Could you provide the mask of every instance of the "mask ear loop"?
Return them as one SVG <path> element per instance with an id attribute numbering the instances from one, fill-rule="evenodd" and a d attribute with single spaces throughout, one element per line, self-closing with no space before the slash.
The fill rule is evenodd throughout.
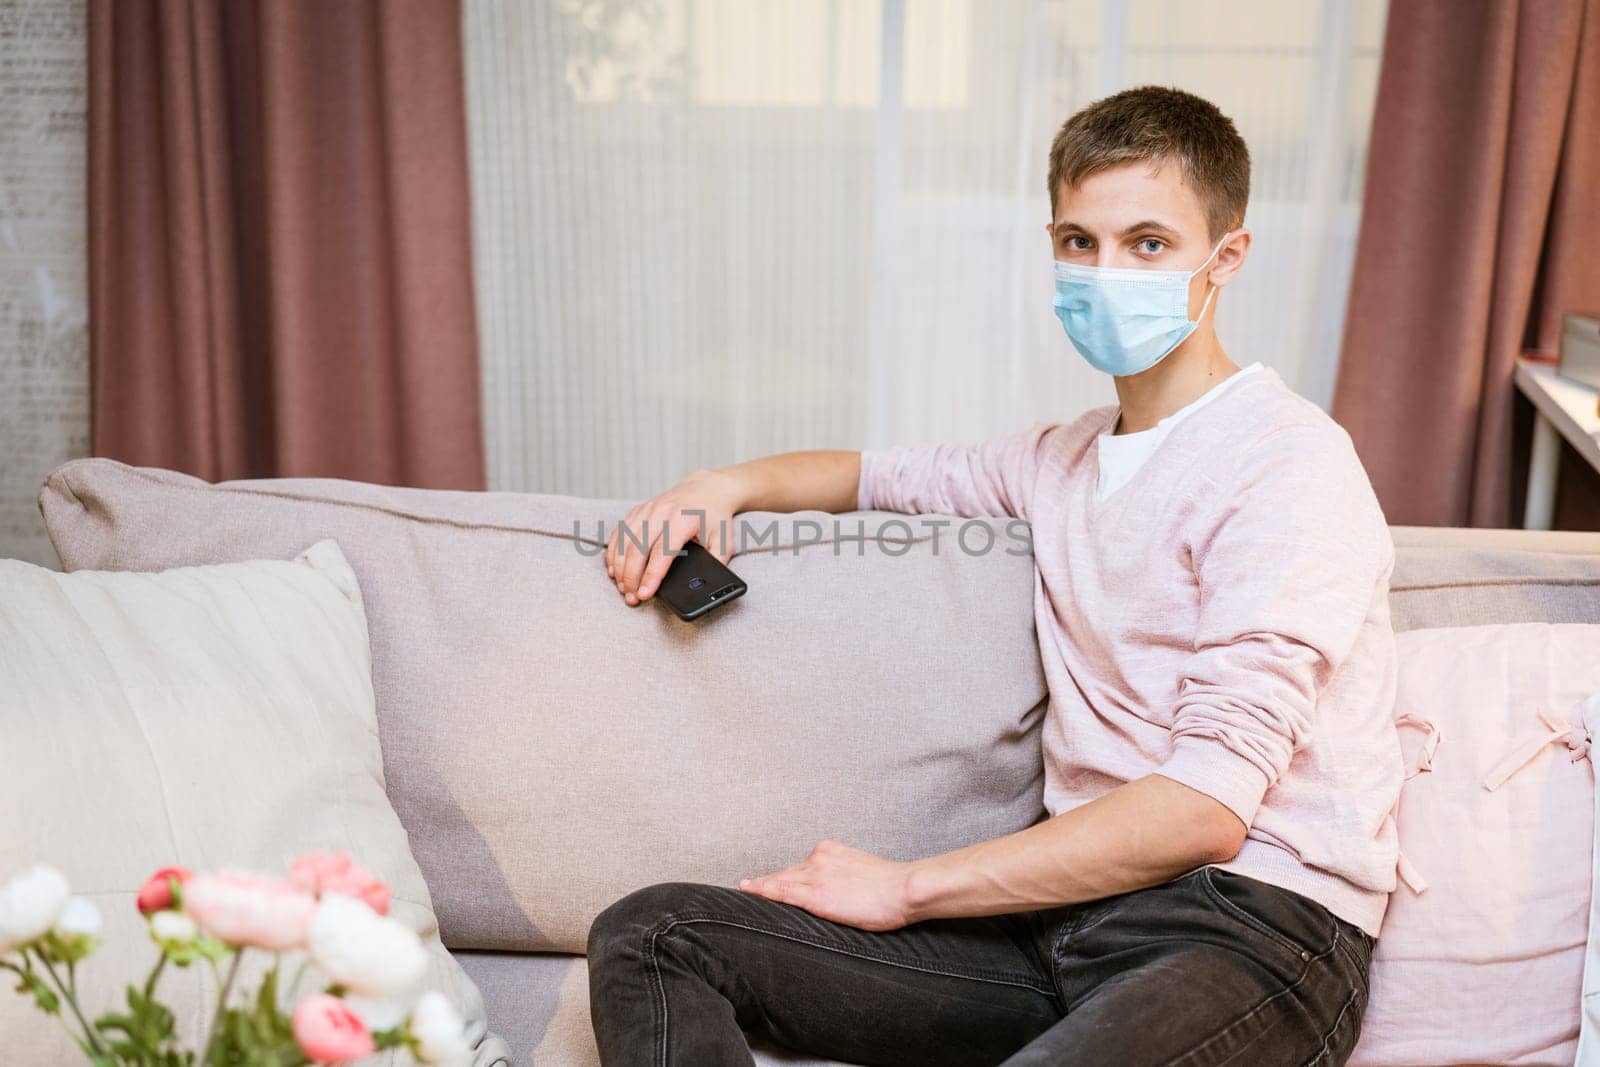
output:
<path id="1" fill-rule="evenodd" d="M 1217 287 L 1208 283 L 1208 293 L 1200 313 L 1194 321 L 1197 325 L 1202 322 L 1213 297 L 1217 291 Z"/>
<path id="2" fill-rule="evenodd" d="M 1223 245 L 1229 238 L 1233 231 L 1229 230 L 1225 233 L 1206 260 L 1191 272 L 1190 277 L 1206 268 L 1217 255 Z M 1208 282 L 1208 292 L 1201 311 L 1193 322 L 1198 324 L 1203 321 L 1212 299 L 1216 292 L 1218 287 Z"/>

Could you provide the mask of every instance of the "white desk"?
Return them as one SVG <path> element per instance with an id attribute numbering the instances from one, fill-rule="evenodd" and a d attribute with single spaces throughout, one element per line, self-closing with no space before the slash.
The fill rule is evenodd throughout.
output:
<path id="1" fill-rule="evenodd" d="M 1553 364 L 1537 362 L 1523 358 L 1517 361 L 1515 380 L 1518 390 L 1534 404 L 1536 412 L 1523 528 L 1534 530 L 1549 530 L 1552 524 L 1560 456 L 1560 439 L 1565 438 L 1588 464 L 1600 472 L 1600 416 L 1597 412 L 1597 391 L 1557 374 Z"/>

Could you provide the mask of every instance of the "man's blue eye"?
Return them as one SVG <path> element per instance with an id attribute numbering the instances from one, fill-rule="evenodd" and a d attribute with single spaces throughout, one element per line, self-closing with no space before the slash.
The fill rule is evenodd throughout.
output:
<path id="1" fill-rule="evenodd" d="M 1076 235 L 1069 238 L 1068 242 L 1070 247 L 1081 250 L 1087 248 L 1089 244 L 1088 239 L 1080 235 Z"/>
<path id="2" fill-rule="evenodd" d="M 1146 239 L 1141 242 L 1141 250 L 1148 254 L 1157 254 L 1164 249 L 1164 244 L 1159 239 Z"/>

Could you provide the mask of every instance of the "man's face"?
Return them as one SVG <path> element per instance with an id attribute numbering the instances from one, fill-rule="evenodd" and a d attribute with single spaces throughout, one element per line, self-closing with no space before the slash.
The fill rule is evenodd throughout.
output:
<path id="1" fill-rule="evenodd" d="M 1056 261 L 1091 267 L 1192 271 L 1202 264 L 1215 246 L 1198 198 L 1182 177 L 1181 168 L 1174 162 L 1133 162 L 1101 170 L 1072 187 L 1063 182 L 1056 193 L 1054 221 L 1048 225 Z M 1243 259 L 1243 249 L 1230 256 L 1236 241 L 1232 236 L 1209 270 L 1197 273 L 1190 283 L 1190 317 L 1197 316 L 1211 284 L 1223 285 Z"/>

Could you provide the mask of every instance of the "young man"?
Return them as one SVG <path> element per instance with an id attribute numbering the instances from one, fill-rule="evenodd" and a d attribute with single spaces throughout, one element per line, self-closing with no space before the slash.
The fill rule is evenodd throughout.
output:
<path id="1" fill-rule="evenodd" d="M 739 510 L 860 509 L 1028 519 L 1038 574 L 1037 627 L 1051 698 L 1043 729 L 1046 821 L 1001 838 L 906 864 L 824 840 L 799 864 L 729 887 L 667 882 L 630 893 L 596 919 L 588 944 L 593 1024 L 605 1064 L 751 1064 L 743 1028 L 795 1049 L 861 1064 L 1341 1064 L 1354 1046 L 1367 998 L 1368 964 L 1398 862 L 1392 818 L 1403 770 L 1392 714 L 1396 657 L 1386 598 L 1394 551 L 1385 519 L 1345 432 L 1268 368 L 1232 364 L 1212 328 L 1217 295 L 1247 260 L 1248 150 L 1230 121 L 1209 103 L 1182 91 L 1145 87 L 1116 94 L 1070 117 L 1049 152 L 1057 313 L 1076 352 L 1114 378 L 1119 404 L 978 445 L 788 454 L 695 475 L 629 513 L 629 527 L 658 535 L 645 552 L 614 537 L 606 568 L 629 605 L 648 600 L 703 509 L 711 548 L 726 559 L 731 547 L 715 534 Z"/>

